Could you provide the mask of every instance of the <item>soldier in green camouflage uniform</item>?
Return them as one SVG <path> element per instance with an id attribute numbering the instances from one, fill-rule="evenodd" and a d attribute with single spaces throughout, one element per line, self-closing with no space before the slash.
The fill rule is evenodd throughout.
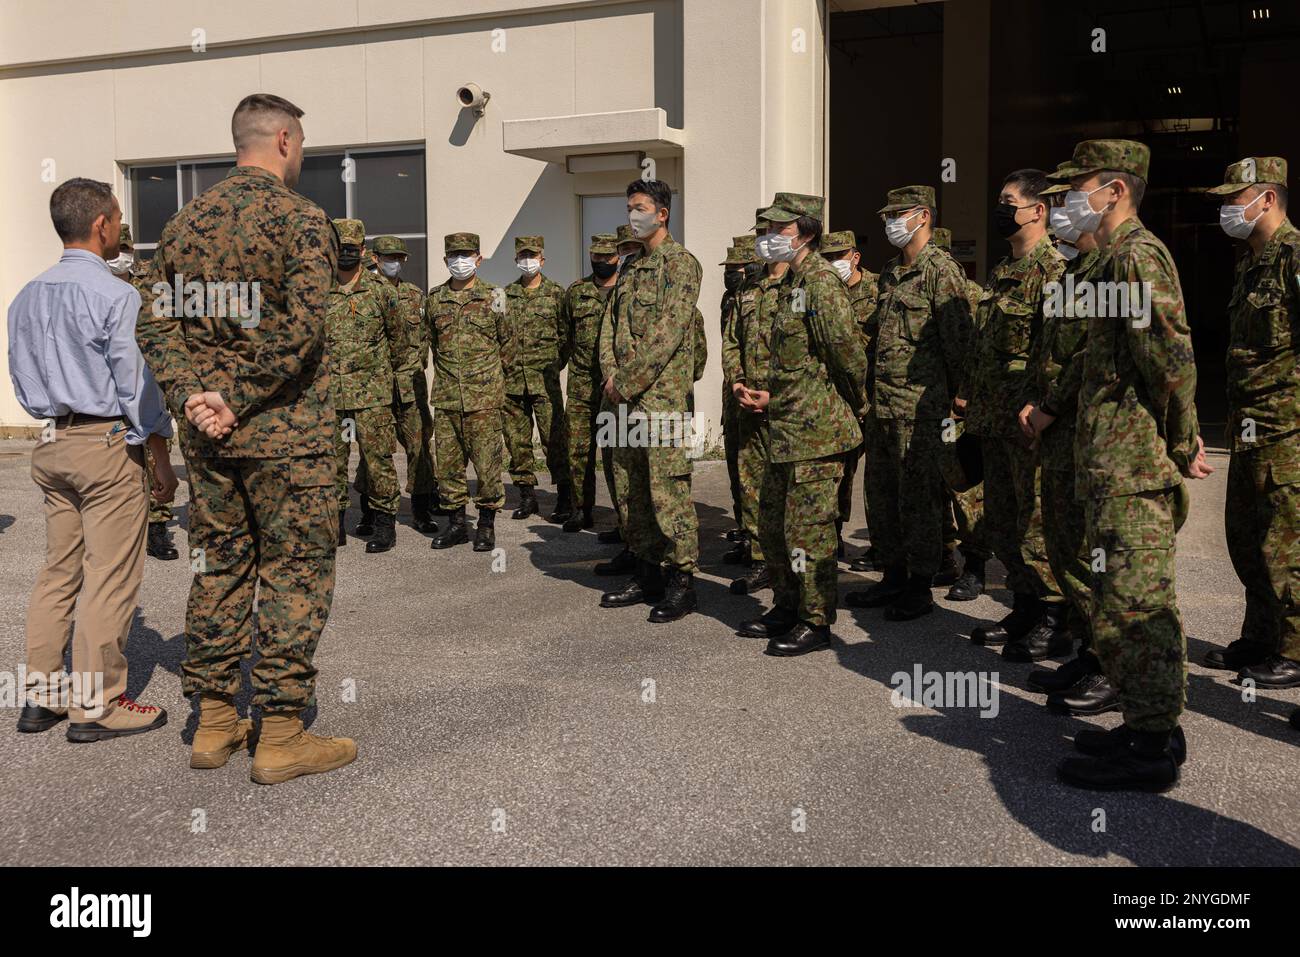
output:
<path id="1" fill-rule="evenodd" d="M 790 262 L 789 275 L 776 296 L 776 310 L 770 329 L 770 372 L 766 391 L 747 390 L 741 396 L 743 409 L 750 403 L 767 412 L 770 446 L 759 502 L 759 535 L 771 574 L 775 605 L 764 616 L 739 626 L 741 635 L 768 639 L 766 654 L 792 657 L 830 646 L 830 625 L 835 621 L 838 577 L 836 528 L 839 490 L 845 454 L 861 445 L 861 417 L 866 411 L 865 383 L 867 364 L 849 296 L 839 275 L 818 252 L 824 203 L 822 197 L 781 192 L 762 217 L 771 225 L 758 246 L 762 258 Z"/>
<path id="2" fill-rule="evenodd" d="M 1200 477 L 1209 473 L 1199 438 L 1195 405 L 1196 366 L 1177 271 L 1167 248 L 1139 220 L 1136 212 L 1146 185 L 1150 151 L 1144 144 L 1122 140 L 1091 140 L 1077 144 L 1070 165 L 1049 175 L 1072 184 L 1064 205 L 1070 221 L 1084 232 L 1095 231 L 1106 257 L 1097 282 L 1099 294 L 1125 284 L 1129 302 L 1105 294 L 1091 305 L 1075 442 L 1079 495 L 1086 503 L 1089 552 L 1100 555 L 1105 567 L 1095 577 L 1092 618 L 1094 647 L 1105 673 L 1118 690 L 1125 724 L 1109 732 L 1079 731 L 1074 746 L 1091 757 L 1066 759 L 1058 770 L 1064 782 L 1084 788 L 1162 790 L 1175 784 L 1185 747 L 1178 722 L 1185 702 L 1185 641 L 1175 597 L 1175 536 L 1186 515 L 1188 495 L 1181 476 Z"/>
<path id="3" fill-rule="evenodd" d="M 616 237 L 613 233 L 591 235 L 589 249 L 591 272 L 568 287 L 565 294 L 564 314 L 568 324 L 566 336 L 569 359 L 565 411 L 567 421 L 569 481 L 575 497 L 574 512 L 562 527 L 565 532 L 576 532 L 593 526 L 592 513 L 595 503 L 596 417 L 600 409 L 599 344 L 600 327 L 617 275 L 618 267 Z"/>
<path id="4" fill-rule="evenodd" d="M 397 369 L 392 409 L 397 438 L 406 455 L 407 475 L 405 490 L 411 499 L 413 525 L 421 532 L 437 531 L 434 516 L 437 488 L 432 462 L 433 423 L 428 398 L 428 383 L 425 372 L 429 354 L 428 329 L 423 320 L 424 292 L 413 283 L 397 278 L 408 256 L 406 244 L 399 236 L 377 236 L 372 243 L 377 259 L 377 273 L 397 292 L 402 338 L 388 343 Z M 368 480 L 366 460 L 363 456 L 353 484 L 362 503 L 362 519 L 355 532 L 364 536 L 373 533 L 373 515 L 368 508 Z"/>
<path id="5" fill-rule="evenodd" d="M 729 538 L 738 544 L 724 556 L 724 561 L 740 562 L 745 559 L 743 543 L 744 530 L 741 487 L 739 473 L 739 407 L 732 389 L 733 383 L 727 380 L 724 366 L 724 380 L 722 384 L 722 432 L 736 531 L 729 534 Z M 724 290 L 720 305 L 720 340 L 725 343 L 739 317 L 739 308 L 742 292 L 750 276 L 749 269 L 759 265 L 753 253 L 754 235 L 747 234 L 733 239 L 726 258 L 720 265 L 724 268 Z"/>
<path id="6" fill-rule="evenodd" d="M 564 403 L 559 374 L 568 362 L 568 327 L 565 289 L 540 272 L 545 260 L 542 236 L 515 237 L 516 264 L 534 270 L 506 285 L 507 309 L 518 351 L 518 360 L 507 374 L 503 430 L 509 455 L 509 470 L 521 499 L 511 518 L 521 520 L 539 512 L 534 492 L 536 483 L 533 435 L 535 421 L 550 474 L 557 487 L 557 504 L 550 521 L 566 522 L 573 508 L 567 458 L 567 441 L 564 435 Z"/>
<path id="7" fill-rule="evenodd" d="M 931 242 L 935 202 L 933 187 L 909 186 L 890 191 L 880 213 L 886 220 L 886 237 L 903 252 L 881 272 L 868 386 L 871 409 L 865 420 L 866 454 L 869 462 L 867 494 L 873 541 L 886 568 L 883 581 L 865 590 L 850 592 L 845 600 L 854 607 L 886 607 L 886 616 L 897 621 L 913 618 L 934 610 L 930 588 L 941 558 L 943 513 L 947 500 L 940 464 L 944 440 L 955 440 L 952 403 L 958 391 L 971 346 L 972 326 L 965 276 L 954 260 Z"/>
<path id="8" fill-rule="evenodd" d="M 1006 585 L 1014 594 L 1014 609 L 998 623 L 972 628 L 971 641 L 983 645 L 1006 644 L 1002 657 L 1016 661 L 1028 661 L 1066 654 L 1072 646 L 1064 618 L 1065 603 L 1050 567 L 1043 542 L 1037 459 L 1019 424 L 1019 413 L 1031 396 L 1032 382 L 1027 365 L 1041 333 L 1045 285 L 1059 281 L 1065 264 L 1046 233 L 1049 209 L 1038 193 L 1049 185 L 1042 170 L 1026 169 L 1011 174 L 1004 180 L 994 218 L 1013 250 L 992 269 L 976 314 L 977 337 L 971 372 L 959 407 L 965 406 L 965 430 L 980 438 L 984 475 L 984 530 L 990 545 L 1007 570 Z"/>
<path id="9" fill-rule="evenodd" d="M 1296 329 L 1300 327 L 1300 234 L 1286 215 L 1287 167 L 1281 157 L 1250 157 L 1228 167 L 1223 183 L 1208 192 L 1222 198 L 1220 220 L 1229 235 L 1246 241 L 1247 251 L 1237 262 L 1233 293 L 1229 303 L 1229 344 L 1227 369 L 1229 465 L 1225 525 L 1230 557 L 1246 592 L 1246 609 L 1240 637 L 1225 649 L 1209 652 L 1205 664 L 1220 668 L 1238 668 L 1241 679 L 1263 687 L 1284 688 L 1300 685 L 1300 403 Z"/>
<path id="10" fill-rule="evenodd" d="M 324 312 L 335 277 L 339 238 L 324 211 L 292 189 L 301 166 L 303 137 L 297 108 L 277 97 L 259 93 L 242 101 L 233 118 L 238 164 L 219 182 L 195 198 L 167 221 L 153 257 L 136 338 L 182 430 L 190 490 L 190 538 L 194 572 L 186 613 L 186 656 L 181 668 L 183 693 L 200 695 L 192 767 L 215 767 L 248 742 L 249 723 L 240 721 L 231 699 L 241 690 L 241 662 L 251 657 L 255 633 L 259 655 L 250 668 L 254 704 L 262 713 L 260 737 L 252 768 L 253 780 L 264 784 L 341 767 L 357 756 L 353 741 L 313 736 L 302 729 L 300 713 L 316 705 L 314 654 L 331 606 L 335 573 L 334 420 Z M 248 310 L 195 316 L 151 287 L 186 281 L 193 276 L 211 283 L 249 283 Z M 197 421 L 234 430 L 212 434 L 187 419 L 187 401 Z"/>
<path id="11" fill-rule="evenodd" d="M 478 234 L 457 231 L 444 237 L 445 259 L 452 274 L 448 281 L 432 289 L 425 302 L 425 321 L 428 326 L 435 373 L 433 395 L 438 488 L 442 507 L 451 510 L 447 527 L 431 543 L 432 548 L 446 548 L 468 541 L 465 510 L 468 499 L 466 465 L 472 462 L 478 481 L 477 505 L 479 511 L 474 550 L 489 551 L 495 546 L 495 515 L 504 504 L 502 418 L 506 377 L 515 360 L 514 343 L 508 318 L 506 293 L 476 275 L 482 260 Z"/>
<path id="12" fill-rule="evenodd" d="M 660 180 L 636 180 L 627 187 L 629 222 L 646 246 L 645 254 L 627 264 L 613 292 L 601 337 L 601 374 L 606 377 L 603 390 L 627 425 L 627 436 L 619 436 L 615 456 L 626 468 L 627 496 L 625 533 L 628 546 L 639 562 L 639 571 L 624 588 L 602 595 L 603 608 L 657 601 L 648 619 L 656 623 L 674 621 L 696 609 L 693 579 L 698 559 L 698 523 L 691 495 L 692 449 L 687 447 L 693 387 L 696 376 L 702 318 L 697 307 L 702 272 L 699 262 L 667 232 L 671 201 L 671 189 Z"/>
<path id="13" fill-rule="evenodd" d="M 338 545 L 346 545 L 344 521 L 349 502 L 348 465 L 352 443 L 355 439 L 366 469 L 363 486 L 367 516 L 372 516 L 374 537 L 366 545 L 368 554 L 391 550 L 395 541 L 395 517 L 401 497 L 393 458 L 396 442 L 396 426 L 393 411 L 394 393 L 403 356 L 401 349 L 394 350 L 393 344 L 402 345 L 406 337 L 396 289 L 360 266 L 360 256 L 364 243 L 364 224 L 357 219 L 338 219 L 333 222 L 340 236 L 339 276 L 328 297 L 325 316 L 332 374 L 331 385 L 339 427 L 335 434 L 336 488 L 338 515 Z"/>

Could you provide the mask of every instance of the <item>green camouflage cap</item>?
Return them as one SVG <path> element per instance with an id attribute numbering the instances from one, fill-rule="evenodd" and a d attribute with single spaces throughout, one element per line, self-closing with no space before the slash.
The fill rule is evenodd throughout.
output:
<path id="1" fill-rule="evenodd" d="M 1057 182 L 1041 192 L 1039 196 L 1050 195 L 1070 191 L 1070 185 L 1067 180 L 1066 182 Z M 1055 172 L 1059 172 L 1070 166 L 1071 162 L 1068 160 L 1058 164 Z M 1049 179 L 1055 178 L 1053 174 L 1048 174 Z"/>
<path id="2" fill-rule="evenodd" d="M 764 215 L 769 207 L 764 206 L 756 209 L 755 212 L 755 223 L 751 228 L 752 232 L 764 227 L 759 224 L 767 224 Z"/>
<path id="3" fill-rule="evenodd" d="M 786 192 L 778 192 L 771 207 L 761 213 L 759 218 L 772 223 L 789 223 L 804 215 L 820 221 L 823 217 L 824 199 L 819 196 Z"/>
<path id="4" fill-rule="evenodd" d="M 130 226 L 123 222 L 120 226 L 118 247 L 125 246 L 133 249 L 133 244 Z"/>
<path id="5" fill-rule="evenodd" d="M 951 231 L 947 228 L 940 227 L 933 230 L 932 238 L 935 245 L 944 250 L 951 250 Z"/>
<path id="6" fill-rule="evenodd" d="M 374 270 L 378 268 L 378 262 L 372 250 L 367 247 L 363 247 L 362 262 L 364 268 Z"/>
<path id="7" fill-rule="evenodd" d="M 588 250 L 589 254 L 598 254 L 605 255 L 617 253 L 617 237 L 615 233 L 599 233 L 591 236 Z"/>
<path id="8" fill-rule="evenodd" d="M 630 225 L 626 224 L 622 224 L 617 227 L 616 237 L 618 246 L 627 243 L 636 243 L 645 246 L 644 241 L 633 234 Z"/>
<path id="9" fill-rule="evenodd" d="M 933 186 L 912 185 L 894 189 L 888 191 L 885 206 L 877 211 L 881 214 L 892 212 L 899 212 L 921 206 L 932 208 L 937 208 Z"/>
<path id="10" fill-rule="evenodd" d="M 822 254 L 847 252 L 857 249 L 856 235 L 851 231 L 838 231 L 825 234 L 822 239 L 819 250 Z"/>
<path id="11" fill-rule="evenodd" d="M 358 219 L 334 219 L 333 222 L 338 232 L 341 245 L 353 245 L 360 246 L 364 245 L 365 239 L 364 223 Z"/>
<path id="12" fill-rule="evenodd" d="M 742 266 L 751 261 L 734 246 L 728 246 L 725 259 L 718 265 L 723 266 Z"/>
<path id="13" fill-rule="evenodd" d="M 1048 175 L 1049 179 L 1059 181 L 1089 175 L 1103 169 L 1133 174 L 1145 182 L 1148 177 L 1151 150 L 1146 145 L 1136 141 L 1116 139 L 1083 140 L 1076 145 L 1072 157 L 1067 163 Z"/>
<path id="14" fill-rule="evenodd" d="M 753 257 L 750 261 L 757 261 L 756 244 L 756 236 L 752 234 L 746 234 L 732 239 L 732 245 L 740 251 Z"/>
<path id="15" fill-rule="evenodd" d="M 374 253 L 382 255 L 389 255 L 398 254 L 407 255 L 408 251 L 403 239 L 390 235 L 375 237 L 371 244 Z"/>
<path id="16" fill-rule="evenodd" d="M 1273 184 L 1285 187 L 1287 183 L 1287 165 L 1285 159 L 1278 157 L 1247 157 L 1229 166 L 1225 172 L 1223 185 L 1208 188 L 1207 193 L 1220 196 L 1232 195 L 1256 183 Z"/>
<path id="17" fill-rule="evenodd" d="M 478 253 L 480 249 L 480 240 L 477 234 L 469 232 L 455 232 L 444 236 L 444 252 L 446 256 L 456 252 Z"/>
<path id="18" fill-rule="evenodd" d="M 720 265 L 726 266 L 735 265 L 745 265 L 759 261 L 756 251 L 755 237 L 749 233 L 744 236 L 734 238 L 732 245 L 728 247 L 726 259 Z"/>
<path id="19" fill-rule="evenodd" d="M 519 236 L 514 239 L 515 253 L 516 257 L 522 252 L 533 252 L 540 253 L 544 252 L 544 238 L 541 236 Z"/>

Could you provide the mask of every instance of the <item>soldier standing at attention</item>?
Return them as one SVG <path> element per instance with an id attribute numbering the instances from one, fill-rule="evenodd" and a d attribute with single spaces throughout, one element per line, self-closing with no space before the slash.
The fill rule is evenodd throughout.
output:
<path id="1" fill-rule="evenodd" d="M 1162 791 L 1175 784 L 1187 749 L 1178 721 L 1185 703 L 1186 649 L 1175 593 L 1175 535 L 1187 514 L 1188 494 L 1181 477 L 1202 478 L 1212 471 L 1206 463 L 1194 405 L 1196 367 L 1177 272 L 1166 246 L 1144 227 L 1136 215 L 1146 186 L 1150 154 L 1145 144 L 1124 140 L 1090 140 L 1077 144 L 1070 165 L 1049 175 L 1071 183 L 1064 207 L 1071 224 L 1082 232 L 1094 232 L 1106 258 L 1097 283 L 1122 284 L 1131 291 L 1127 300 L 1105 297 L 1120 309 L 1096 308 L 1089 322 L 1077 426 L 1076 455 L 1080 497 L 1086 501 L 1089 554 L 1100 548 L 1105 565 L 1095 578 L 1093 600 L 1094 648 L 1108 677 L 1118 688 L 1124 724 L 1110 731 L 1087 729 L 1076 733 L 1074 746 L 1088 756 L 1063 760 L 1058 773 L 1065 783 L 1088 789 Z"/>
<path id="2" fill-rule="evenodd" d="M 722 266 L 724 290 L 720 305 L 720 341 L 725 343 L 734 325 L 739 320 L 740 306 L 747 294 L 752 303 L 753 293 L 750 269 L 754 268 L 755 279 L 761 266 L 754 253 L 754 235 L 748 234 L 733 238 Z M 744 560 L 743 549 L 739 547 L 744 528 L 743 523 L 738 459 L 739 451 L 739 408 L 734 395 L 731 382 L 727 380 L 724 366 L 724 380 L 722 390 L 722 426 L 724 449 L 736 528 L 728 534 L 729 540 L 737 542 L 737 547 L 729 550 L 723 560 L 732 563 Z"/>
<path id="3" fill-rule="evenodd" d="M 1064 271 L 1064 260 L 1047 235 L 1048 207 L 1040 195 L 1050 184 L 1042 170 L 1023 168 L 1006 176 L 993 213 L 995 228 L 1009 243 L 1012 251 L 993 268 L 976 312 L 976 339 L 973 368 L 957 407 L 965 410 L 965 431 L 979 437 L 984 473 L 984 530 L 992 549 L 1007 570 L 1006 585 L 1014 593 L 1014 609 L 997 624 L 974 627 L 970 639 L 977 645 L 1007 644 L 1001 655 L 1011 661 L 1035 661 L 1068 653 L 1073 645 L 1065 621 L 1065 604 L 1047 558 L 1043 540 L 1037 456 L 1022 431 L 1017 417 L 1032 393 L 1029 359 L 1041 334 L 1046 284 L 1058 282 Z"/>
<path id="4" fill-rule="evenodd" d="M 1300 549 L 1295 532 L 1300 526 L 1300 397 L 1297 393 L 1297 329 L 1300 319 L 1300 235 L 1287 216 L 1287 165 L 1281 157 L 1251 157 L 1229 166 L 1222 183 L 1207 192 L 1223 198 L 1219 213 L 1221 227 L 1233 240 L 1244 240 L 1248 252 L 1239 260 L 1229 306 L 1228 399 L 1228 434 L 1231 444 L 1225 524 L 1232 564 L 1246 590 L 1246 611 L 1240 637 L 1224 649 L 1207 653 L 1205 664 L 1217 668 L 1238 668 L 1240 678 L 1271 689 L 1300 686 L 1300 592 L 1293 583 L 1300 580 Z"/>
<path id="5" fill-rule="evenodd" d="M 563 530 L 571 533 L 592 527 L 595 501 L 596 416 L 600 408 L 599 339 L 601 321 L 617 278 L 618 262 L 615 233 L 603 233 L 591 236 L 589 252 L 591 270 L 589 274 L 571 284 L 565 292 L 564 315 L 568 325 L 566 336 L 569 360 L 565 412 L 567 422 L 569 481 L 575 497 L 573 513 L 564 523 Z"/>
<path id="6" fill-rule="evenodd" d="M 514 361 L 514 345 L 508 320 L 505 293 L 476 275 L 482 260 L 479 237 L 475 233 L 459 232 L 445 236 L 445 262 L 451 275 L 447 281 L 431 290 L 425 302 L 425 320 L 429 329 L 435 374 L 433 392 L 438 489 L 442 507 L 451 510 L 447 526 L 431 541 L 431 548 L 442 549 L 467 542 L 466 505 L 468 500 L 467 463 L 472 463 L 478 480 L 478 521 L 473 550 L 490 552 L 495 544 L 495 517 L 505 501 L 502 479 L 503 455 L 501 411 L 505 401 L 505 378 Z"/>
<path id="7" fill-rule="evenodd" d="M 149 503 L 146 554 L 160 560 L 175 560 L 180 556 L 167 527 L 172 518 L 170 502 L 161 500 L 151 493 Z M 129 283 L 144 297 L 145 291 L 144 285 L 148 274 L 147 266 L 135 259 L 130 225 L 123 223 L 120 228 L 119 251 L 117 258 L 106 261 L 113 275 Z M 148 444 L 144 445 L 148 474 L 154 474 L 153 456 Z M 169 436 L 166 440 L 166 450 L 170 453 L 173 441 Z"/>
<path id="8" fill-rule="evenodd" d="M 672 191 L 662 180 L 635 180 L 626 189 L 631 232 L 645 243 L 646 253 L 628 264 L 612 295 L 609 323 L 602 328 L 602 369 L 604 395 L 628 423 L 626 438 L 614 451 L 625 462 L 627 486 L 625 529 L 628 547 L 639 562 L 639 569 L 624 588 L 602 595 L 602 608 L 656 601 L 648 620 L 654 623 L 673 622 L 697 608 L 693 580 L 698 558 L 698 523 L 691 495 L 692 464 L 686 435 L 696 370 L 698 298 L 702 271 L 698 261 L 668 233 Z"/>
<path id="9" fill-rule="evenodd" d="M 936 213 L 934 190 L 928 186 L 909 186 L 889 191 L 886 205 L 880 210 L 888 241 L 901 252 L 881 273 L 875 322 L 876 334 L 867 382 L 871 410 L 865 420 L 866 455 L 869 462 L 867 494 L 873 542 L 885 567 L 883 580 L 867 589 L 848 593 L 845 600 L 852 607 L 886 607 L 886 618 L 905 621 L 933 611 L 931 583 L 939 567 L 942 548 L 943 512 L 947 499 L 940 463 L 945 435 L 958 412 L 952 408 L 970 352 L 972 324 L 965 277 L 955 260 L 930 241 Z"/>
<path id="10" fill-rule="evenodd" d="M 240 102 L 231 120 L 237 163 L 225 178 L 183 207 L 164 227 L 150 270 L 151 291 L 141 308 L 136 337 L 175 417 L 189 422 L 185 451 L 191 491 L 190 545 L 199 548 L 202 562 L 192 581 L 188 602 L 182 683 L 185 694 L 198 694 L 200 714 L 191 754 L 191 767 L 218 768 L 249 742 L 250 722 L 240 721 L 232 700 L 241 688 L 240 662 L 252 654 L 254 603 L 260 657 L 252 665 L 253 704 L 262 710 L 261 730 L 250 776 L 257 783 L 272 784 L 341 767 L 356 759 L 356 745 L 350 739 L 319 737 L 303 730 L 300 714 L 315 705 L 313 656 L 331 605 L 335 572 L 334 428 L 324 312 L 335 274 L 339 238 L 322 209 L 294 191 L 303 160 L 302 110 L 278 96 L 254 93 Z M 259 311 L 249 317 L 191 316 L 168 299 L 155 316 L 153 283 L 166 288 L 191 276 L 224 283 L 258 283 Z"/>
<path id="11" fill-rule="evenodd" d="M 785 657 L 805 654 L 830 645 L 830 626 L 836 618 L 838 576 L 836 527 L 839 489 L 846 454 L 861 445 L 861 418 L 866 412 L 865 385 L 867 362 L 848 295 L 838 273 L 816 252 L 821 235 L 824 202 L 822 197 L 778 192 L 773 206 L 762 215 L 770 229 L 756 244 L 761 259 L 790 263 L 789 279 L 780 289 L 770 333 L 770 373 L 766 392 L 746 388 L 737 394 L 743 408 L 765 410 L 769 420 L 769 454 L 759 499 L 760 537 L 771 575 L 774 607 L 761 617 L 739 626 L 741 636 L 767 638 L 766 654 Z"/>
<path id="12" fill-rule="evenodd" d="M 507 307 L 518 352 L 516 364 L 507 372 L 504 414 L 504 433 L 510 459 L 509 469 L 521 502 L 510 518 L 521 521 L 538 512 L 533 436 L 535 420 L 550 474 L 557 488 L 557 505 L 549 521 L 564 522 L 571 516 L 573 497 L 567 461 L 567 446 L 564 434 L 565 413 L 559 373 L 569 361 L 565 289 L 541 273 L 545 261 L 543 236 L 515 237 L 515 263 L 523 275 L 506 286 Z"/>
<path id="13" fill-rule="evenodd" d="M 346 546 L 345 516 L 348 505 L 348 463 L 353 440 L 357 441 L 364 469 L 358 476 L 358 493 L 362 500 L 363 522 L 372 522 L 373 538 L 366 544 L 366 553 L 388 552 L 395 544 L 395 517 L 401 497 L 393 459 L 396 442 L 393 402 L 406 338 L 397 292 L 390 284 L 361 267 L 361 252 L 364 245 L 364 224 L 358 219 L 339 219 L 334 221 L 340 240 L 337 281 L 329 294 L 325 313 L 332 374 L 331 384 L 338 424 L 335 435 L 336 489 L 338 500 L 337 545 Z"/>

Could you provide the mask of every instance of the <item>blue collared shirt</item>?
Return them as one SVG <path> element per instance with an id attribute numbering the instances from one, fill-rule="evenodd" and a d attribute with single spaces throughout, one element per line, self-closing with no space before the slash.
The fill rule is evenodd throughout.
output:
<path id="1" fill-rule="evenodd" d="M 9 372 L 18 401 L 29 415 L 40 420 L 75 413 L 108 418 L 123 416 L 130 423 L 125 441 L 133 445 L 142 444 L 150 433 L 171 437 L 171 420 L 162 395 L 136 343 L 135 331 L 142 298 L 130 284 L 115 277 L 101 257 L 83 249 L 65 249 L 58 263 L 25 285 L 8 309 Z"/>

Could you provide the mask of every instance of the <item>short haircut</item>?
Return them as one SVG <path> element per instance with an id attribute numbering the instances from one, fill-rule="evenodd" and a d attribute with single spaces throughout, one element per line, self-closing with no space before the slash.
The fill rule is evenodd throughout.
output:
<path id="1" fill-rule="evenodd" d="M 93 223 L 101 216 L 111 219 L 114 203 L 113 193 L 110 184 L 86 178 L 73 178 L 56 187 L 50 198 L 50 214 L 53 225 L 61 241 L 65 243 L 88 239 Z"/>
<path id="2" fill-rule="evenodd" d="M 260 138 L 273 135 L 278 128 L 281 118 L 299 119 L 305 112 L 287 99 L 271 94 L 258 93 L 247 96 L 237 105 L 231 120 L 232 140 L 237 151 L 244 149 Z"/>
<path id="3" fill-rule="evenodd" d="M 1006 176 L 1003 182 L 1003 188 L 1009 185 L 1014 186 L 1019 193 L 1032 204 L 1043 202 L 1046 206 L 1047 202 L 1041 199 L 1042 193 L 1052 185 L 1044 170 L 1030 168 L 1013 171 Z"/>
<path id="4" fill-rule="evenodd" d="M 1146 185 L 1145 181 L 1139 177 L 1131 173 L 1121 171 L 1105 169 L 1100 171 L 1103 182 L 1107 182 L 1111 180 L 1118 180 L 1125 184 L 1126 188 L 1131 195 L 1134 209 L 1139 209 L 1144 196 Z"/>
<path id="5" fill-rule="evenodd" d="M 645 180 L 637 179 L 629 184 L 625 194 L 629 198 L 636 194 L 643 194 L 649 196 L 654 202 L 657 208 L 662 208 L 671 211 L 672 196 L 670 186 L 661 180 Z"/>
<path id="6" fill-rule="evenodd" d="M 795 221 L 799 235 L 809 236 L 808 247 L 815 250 L 819 248 L 823 227 L 822 221 L 804 214 Z"/>

